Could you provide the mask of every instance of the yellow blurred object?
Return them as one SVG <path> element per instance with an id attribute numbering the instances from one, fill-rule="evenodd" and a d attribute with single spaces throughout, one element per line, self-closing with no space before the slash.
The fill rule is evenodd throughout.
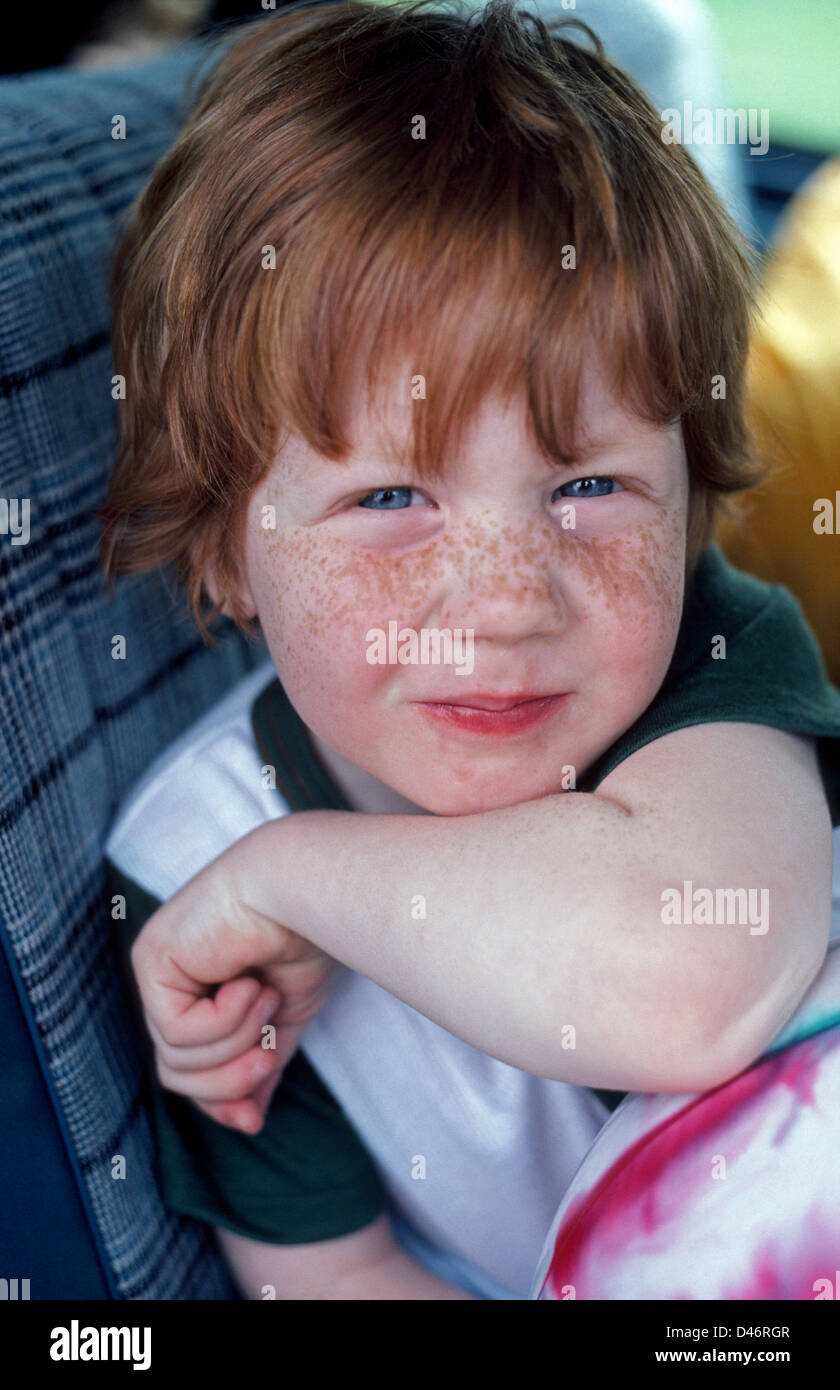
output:
<path id="1" fill-rule="evenodd" d="M 731 501 L 738 516 L 721 517 L 713 537 L 732 564 L 765 580 L 785 584 L 799 600 L 821 646 L 831 680 L 840 686 L 840 158 L 829 159 L 807 180 L 787 208 L 764 278 L 760 320 L 756 326 L 748 366 L 750 414 L 759 453 L 773 468 L 765 483 Z M 832 532 L 823 534 L 827 511 L 822 498 L 831 504 Z"/>

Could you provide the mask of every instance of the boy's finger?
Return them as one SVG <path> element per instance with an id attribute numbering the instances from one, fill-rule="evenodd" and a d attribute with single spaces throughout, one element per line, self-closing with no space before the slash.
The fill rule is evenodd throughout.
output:
<path id="1" fill-rule="evenodd" d="M 220 1040 L 187 1046 L 174 1047 L 164 1039 L 156 1025 L 147 1017 L 146 1024 L 160 1060 L 174 1070 L 200 1070 L 218 1066 L 242 1054 L 257 1042 L 261 1041 L 261 1028 L 276 1015 L 279 1002 L 275 991 L 262 989 L 256 994 L 239 1025 L 228 1035 Z"/>
<path id="2" fill-rule="evenodd" d="M 256 1134 L 262 1129 L 273 1095 L 282 1077 L 282 1070 L 278 1070 L 277 1075 L 270 1077 L 256 1087 L 252 1097 L 236 1101 L 212 1101 L 196 1102 L 196 1104 L 216 1122 L 249 1134 Z"/>
<path id="3" fill-rule="evenodd" d="M 257 1107 L 260 1117 L 264 1118 L 268 1111 L 274 1094 L 282 1079 L 284 1067 L 278 1066 L 276 1073 L 270 1076 L 264 1081 L 258 1084 L 253 1093 L 252 1098 Z"/>
<path id="4" fill-rule="evenodd" d="M 264 1124 L 263 1113 L 252 1099 L 233 1102 L 196 1102 L 198 1107 L 218 1124 L 250 1134 L 257 1134 Z"/>
<path id="5" fill-rule="evenodd" d="M 262 1128 L 274 1094 L 282 1078 L 284 1067 L 256 1087 L 251 1098 L 239 1101 L 219 1104 L 212 1107 L 221 1111 L 223 1118 L 221 1122 L 251 1134 L 259 1132 Z"/>
<path id="6" fill-rule="evenodd" d="M 160 1039 L 174 1047 L 204 1045 L 226 1039 L 242 1025 L 261 988 L 260 981 L 252 976 L 239 976 L 220 985 L 213 997 L 204 993 L 205 987 L 193 982 L 180 986 L 144 983 L 138 978 L 145 1017 L 150 1030 L 153 1024 Z"/>
<path id="7" fill-rule="evenodd" d="M 304 999 L 325 988 L 332 988 L 335 962 L 326 957 L 321 952 L 317 956 L 287 964 L 267 963 L 262 968 L 261 975 L 267 985 L 275 987 L 283 998 L 289 1001 Z"/>
<path id="8" fill-rule="evenodd" d="M 282 1062 L 273 1050 L 258 1047 L 250 1050 L 225 1065 L 208 1069 L 185 1072 L 171 1068 L 156 1056 L 156 1068 L 159 1081 L 163 1087 L 177 1094 L 186 1095 L 196 1101 L 236 1101 L 250 1097 L 258 1085 L 271 1075 L 276 1079 Z"/>

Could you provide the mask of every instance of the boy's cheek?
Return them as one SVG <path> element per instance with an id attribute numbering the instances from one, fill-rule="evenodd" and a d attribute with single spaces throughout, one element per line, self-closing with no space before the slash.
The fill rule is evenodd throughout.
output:
<path id="1" fill-rule="evenodd" d="M 649 624 L 658 620 L 669 632 L 678 626 L 683 606 L 686 536 L 684 515 L 665 515 L 639 528 L 623 576 L 628 611 L 638 612 L 640 619 Z"/>
<path id="2" fill-rule="evenodd" d="M 377 606 L 369 595 L 337 594 L 314 584 L 305 598 L 292 596 L 287 604 L 271 603 L 269 611 L 260 613 L 263 632 L 280 679 L 302 716 L 328 738 L 321 725 L 324 718 L 346 719 L 348 703 L 361 706 L 367 698 L 377 699 L 383 686 L 394 676 L 394 666 L 370 663 L 367 656 L 372 646 L 368 636 L 372 629 L 388 633 L 388 622 L 396 618 L 401 624 L 410 623 L 404 612 L 398 613 L 384 601 Z"/>
<path id="3" fill-rule="evenodd" d="M 309 534 L 293 532 L 286 534 L 277 533 L 257 547 L 251 563 L 251 583 L 263 631 L 274 658 L 299 676 L 308 669 L 320 671 L 343 668 L 351 673 L 365 658 L 367 630 L 402 615 L 397 611 L 394 586 L 385 582 L 375 568 L 365 563 L 351 567 L 330 545 Z"/>
<path id="4" fill-rule="evenodd" d="M 597 611 L 599 624 L 613 627 L 626 634 L 633 632 L 638 640 L 655 639 L 659 633 L 664 639 L 678 625 L 683 599 L 684 546 L 678 532 L 644 527 L 634 537 L 606 542 L 583 542 L 576 551 L 573 563 L 579 573 L 580 591 L 591 612 Z"/>
<path id="5" fill-rule="evenodd" d="M 267 570 L 275 602 L 297 611 L 315 633 L 326 623 L 367 627 L 391 620 L 408 621 L 402 616 L 420 606 L 428 590 L 428 582 L 434 570 L 430 546 L 405 555 L 385 555 L 374 552 L 351 552 L 327 535 L 318 536 L 299 528 L 273 540 L 265 549 L 263 569 Z"/>
<path id="6" fill-rule="evenodd" d="M 644 712 L 658 690 L 670 663 L 678 636 L 683 602 L 684 544 L 678 528 L 658 528 L 654 532 L 617 545 L 589 546 L 581 576 L 580 630 L 586 634 L 581 651 L 582 688 L 577 711 L 596 723 L 602 733 L 617 737 Z"/>

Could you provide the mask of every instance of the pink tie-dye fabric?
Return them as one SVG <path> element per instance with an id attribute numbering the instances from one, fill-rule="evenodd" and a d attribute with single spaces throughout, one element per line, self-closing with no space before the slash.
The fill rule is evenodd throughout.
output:
<path id="1" fill-rule="evenodd" d="M 547 1300 L 813 1300 L 840 1296 L 840 944 L 833 944 L 820 974 L 775 1045 L 750 1068 L 722 1086 L 698 1096 L 636 1095 L 627 1098 L 606 1123 L 570 1185 L 547 1238 L 530 1297 Z"/>

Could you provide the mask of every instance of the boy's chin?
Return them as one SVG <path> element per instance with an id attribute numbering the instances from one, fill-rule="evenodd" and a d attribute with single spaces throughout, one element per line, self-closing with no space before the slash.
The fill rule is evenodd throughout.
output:
<path id="1" fill-rule="evenodd" d="M 442 788 L 416 787 L 402 793 L 428 813 L 440 816 L 456 816 L 481 813 L 527 802 L 549 794 L 549 788 L 533 788 L 461 788 L 450 784 Z M 558 786 L 555 790 L 559 792 L 563 789 Z"/>

